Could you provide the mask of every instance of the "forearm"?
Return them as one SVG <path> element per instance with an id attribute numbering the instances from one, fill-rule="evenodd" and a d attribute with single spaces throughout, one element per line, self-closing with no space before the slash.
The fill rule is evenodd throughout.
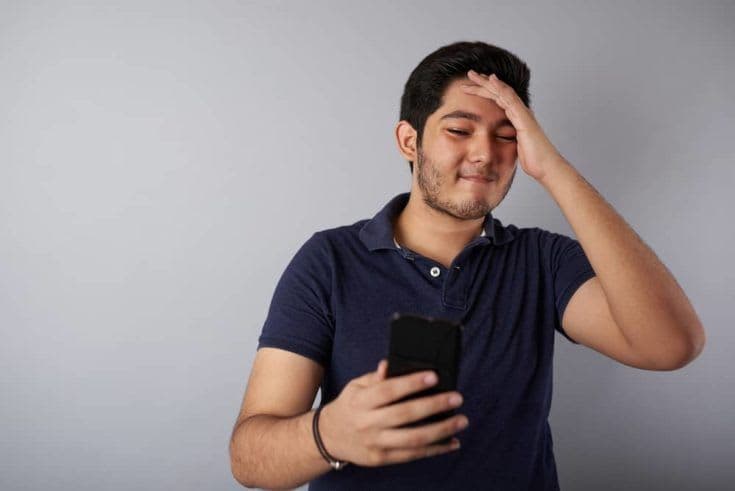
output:
<path id="1" fill-rule="evenodd" d="M 567 161 L 562 159 L 552 169 L 541 182 L 557 203 L 570 224 L 598 277 L 604 291 L 613 317 L 632 347 L 649 359 L 670 359 L 673 353 L 686 357 L 696 356 L 704 343 L 704 332 L 697 315 L 684 292 L 662 262 L 615 210 Z"/>
<path id="2" fill-rule="evenodd" d="M 230 445 L 230 455 L 233 476 L 243 485 L 249 487 L 288 489 L 297 487 L 332 469 L 319 452 L 313 437 L 312 428 L 313 410 L 301 415 L 287 418 L 268 415 L 257 415 L 247 419 L 235 429 Z"/>

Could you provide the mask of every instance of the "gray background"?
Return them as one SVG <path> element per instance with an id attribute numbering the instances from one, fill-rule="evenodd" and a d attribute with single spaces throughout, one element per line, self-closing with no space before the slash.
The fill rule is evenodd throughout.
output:
<path id="1" fill-rule="evenodd" d="M 483 40 L 512 50 L 531 66 L 532 106 L 551 140 L 658 254 L 688 294 L 706 328 L 707 346 L 697 361 L 677 372 L 651 372 L 630 368 L 557 336 L 552 424 L 560 482 L 564 490 L 721 489 L 735 480 L 735 386 L 733 376 L 735 276 L 732 264 L 735 104 L 732 97 L 735 7 L 732 2 L 452 2 L 201 2 L 2 2 L 0 12 L 0 489 L 17 490 L 238 489 L 230 473 L 227 446 L 275 283 L 297 248 L 315 231 L 372 217 L 391 196 L 409 189 L 411 176 L 392 139 L 404 82 L 419 60 L 439 46 L 459 40 Z M 501 221 L 574 235 L 557 206 L 541 186 L 519 169 L 512 191 L 494 213 Z"/>

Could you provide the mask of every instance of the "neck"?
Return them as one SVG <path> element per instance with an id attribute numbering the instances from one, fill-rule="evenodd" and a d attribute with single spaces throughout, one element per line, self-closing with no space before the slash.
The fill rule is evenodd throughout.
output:
<path id="1" fill-rule="evenodd" d="M 424 256 L 436 259 L 446 265 L 473 239 L 482 234 L 485 217 L 469 220 L 461 220 L 428 206 L 417 192 L 413 191 L 410 195 L 408 203 L 394 220 L 394 237 L 401 246 L 412 250 Z"/>

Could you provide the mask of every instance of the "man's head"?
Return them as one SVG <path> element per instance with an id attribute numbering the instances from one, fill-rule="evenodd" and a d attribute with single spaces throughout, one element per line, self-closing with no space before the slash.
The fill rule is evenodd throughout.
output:
<path id="1" fill-rule="evenodd" d="M 525 63 L 507 50 L 481 42 L 457 42 L 441 48 L 424 58 L 408 77 L 401 100 L 400 120 L 396 127 L 399 150 L 409 162 L 413 178 L 412 192 L 417 191 L 428 206 L 461 219 L 473 219 L 482 217 L 499 204 L 508 192 L 516 170 L 517 149 L 515 130 L 500 107 L 494 101 L 465 92 L 459 87 L 462 83 L 475 83 L 466 77 L 470 69 L 486 75 L 494 74 L 513 88 L 526 105 L 530 107 L 528 88 L 530 77 L 530 70 Z M 478 175 L 489 178 L 491 182 L 477 182 L 464 177 Z M 414 160 L 419 172 L 414 172 Z"/>

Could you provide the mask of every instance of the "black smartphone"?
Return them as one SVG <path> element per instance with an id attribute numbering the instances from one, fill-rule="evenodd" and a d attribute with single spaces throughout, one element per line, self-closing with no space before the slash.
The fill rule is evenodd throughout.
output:
<path id="1" fill-rule="evenodd" d="M 425 370 L 434 370 L 438 376 L 438 382 L 424 390 L 410 394 L 394 403 L 454 390 L 456 389 L 461 348 L 463 326 L 459 323 L 451 320 L 397 312 L 391 316 L 387 377 L 399 376 Z M 400 427 L 413 427 L 440 421 L 457 414 L 456 409 L 450 409 L 407 424 Z M 451 436 L 434 442 L 439 444 L 450 443 Z"/>

